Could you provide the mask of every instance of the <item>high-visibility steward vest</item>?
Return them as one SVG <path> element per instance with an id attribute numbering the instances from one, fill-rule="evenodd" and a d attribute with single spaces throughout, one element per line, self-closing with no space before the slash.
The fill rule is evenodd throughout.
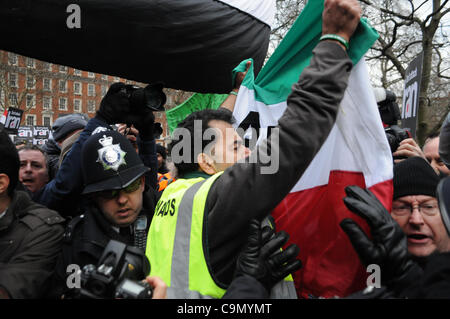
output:
<path id="1" fill-rule="evenodd" d="M 221 298 L 226 291 L 215 283 L 209 271 L 203 249 L 203 221 L 207 196 L 212 184 L 223 172 L 219 172 L 207 179 L 201 177 L 189 179 L 179 179 L 172 183 L 166 188 L 157 204 L 147 238 L 146 254 L 151 266 L 150 275 L 160 277 L 168 286 L 167 294 L 168 298 L 187 299 L 210 298 Z M 277 284 L 272 292 L 277 291 L 270 297 L 279 298 L 297 298 L 293 282 L 292 275 L 285 280 Z"/>

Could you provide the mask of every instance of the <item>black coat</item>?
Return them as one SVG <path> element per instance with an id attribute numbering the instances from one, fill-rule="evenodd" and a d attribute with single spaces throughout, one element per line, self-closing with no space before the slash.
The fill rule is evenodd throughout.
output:
<path id="1" fill-rule="evenodd" d="M 134 235 L 132 232 L 122 232 L 118 233 L 104 217 L 97 207 L 91 204 L 85 213 L 72 219 L 66 228 L 64 235 L 63 248 L 58 260 L 56 268 L 56 273 L 52 285 L 52 293 L 46 297 L 55 298 L 59 298 L 61 295 L 73 292 L 68 289 L 66 285 L 67 269 L 68 265 L 75 264 L 81 269 L 86 265 L 90 264 L 97 265 L 106 246 L 110 240 L 115 240 L 126 244 L 130 246 L 134 246 Z M 154 196 L 155 191 L 151 190 L 143 193 L 143 207 L 139 216 L 145 215 L 147 218 L 147 228 L 144 234 L 147 234 L 153 216 L 155 203 Z"/>
<path id="2" fill-rule="evenodd" d="M 40 298 L 48 286 L 50 278 L 54 271 L 55 263 L 61 248 L 62 237 L 64 229 L 62 225 L 64 220 L 58 213 L 31 201 L 30 197 L 24 192 L 16 191 L 8 208 L 5 215 L 0 220 L 0 286 L 7 291 L 11 298 Z"/>

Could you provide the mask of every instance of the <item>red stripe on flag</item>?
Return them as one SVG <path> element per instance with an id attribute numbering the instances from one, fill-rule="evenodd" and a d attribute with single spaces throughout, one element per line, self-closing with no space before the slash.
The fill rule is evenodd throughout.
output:
<path id="1" fill-rule="evenodd" d="M 285 230 L 290 236 L 287 245 L 294 243 L 301 247 L 299 256 L 304 266 L 294 274 L 294 280 L 299 298 L 306 298 L 310 295 L 328 298 L 336 296 L 343 297 L 365 288 L 368 273 L 362 265 L 347 236 L 338 224 L 345 218 L 353 218 L 365 232 L 369 234 L 369 227 L 364 220 L 348 210 L 342 200 L 345 196 L 344 187 L 351 185 L 356 185 L 365 188 L 364 178 L 362 173 L 342 171 L 331 171 L 329 180 L 329 184 L 302 191 L 289 194 L 275 209 L 272 214 L 275 219 L 277 230 Z M 390 211 L 392 199 L 392 179 L 375 185 L 370 188 Z"/>

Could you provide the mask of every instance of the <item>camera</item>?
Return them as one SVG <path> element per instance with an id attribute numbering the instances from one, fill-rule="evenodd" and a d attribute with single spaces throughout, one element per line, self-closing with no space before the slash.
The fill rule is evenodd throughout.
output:
<path id="1" fill-rule="evenodd" d="M 153 111 L 164 111 L 164 105 L 166 102 L 166 96 L 162 89 L 163 89 L 163 85 L 160 81 L 156 83 L 150 84 L 143 88 L 131 85 L 126 85 L 124 89 L 123 89 L 127 95 L 130 102 L 131 108 L 134 110 L 141 111 L 147 108 Z"/>
<path id="2" fill-rule="evenodd" d="M 401 128 L 396 125 L 392 125 L 385 128 L 385 133 L 388 140 L 388 142 L 392 152 L 395 152 L 399 146 L 400 142 L 403 140 L 411 137 L 409 131 Z"/>
<path id="3" fill-rule="evenodd" d="M 148 283 L 140 281 L 149 273 L 150 267 L 148 260 L 141 249 L 124 244 L 114 240 L 110 240 L 107 245 L 97 265 L 90 264 L 83 267 L 81 271 L 81 287 L 78 293 L 78 298 L 99 299 L 111 299 L 115 298 L 130 299 L 151 299 L 153 293 L 153 289 Z"/>
<path id="4" fill-rule="evenodd" d="M 380 114 L 383 124 L 386 125 L 385 129 L 385 133 L 392 152 L 395 152 L 399 146 L 399 145 L 402 140 L 412 137 L 409 131 L 398 126 L 396 122 L 401 119 L 399 106 L 396 101 L 396 96 L 394 92 L 387 90 L 383 88 L 375 88 L 374 91 Z"/>

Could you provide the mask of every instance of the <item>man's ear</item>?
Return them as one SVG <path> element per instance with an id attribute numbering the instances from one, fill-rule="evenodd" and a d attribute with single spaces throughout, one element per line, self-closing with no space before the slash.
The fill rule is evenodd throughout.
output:
<path id="1" fill-rule="evenodd" d="M 204 153 L 200 153 L 197 157 L 197 161 L 199 166 L 202 171 L 209 175 L 214 175 L 216 172 L 215 165 L 214 167 L 214 162 L 211 157 Z"/>
<path id="2" fill-rule="evenodd" d="M 5 194 L 6 194 L 9 186 L 10 182 L 9 176 L 3 173 L 1 173 L 0 176 L 0 195 Z"/>

